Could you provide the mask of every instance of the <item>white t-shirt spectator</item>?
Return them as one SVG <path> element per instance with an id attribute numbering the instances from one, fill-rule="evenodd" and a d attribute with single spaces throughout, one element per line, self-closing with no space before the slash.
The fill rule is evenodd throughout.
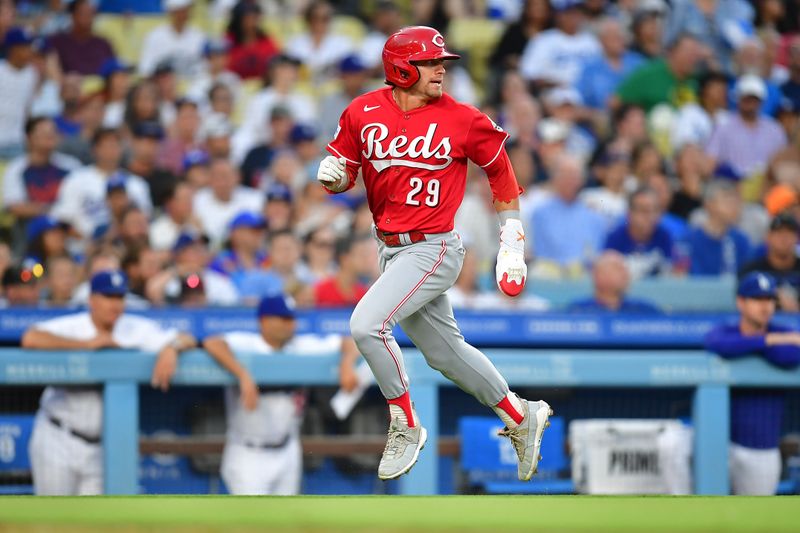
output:
<path id="1" fill-rule="evenodd" d="M 100 436 L 102 429 L 102 392 L 98 390 L 76 389 L 53 386 L 49 386 L 44 391 L 41 399 L 40 408 L 45 414 L 58 419 L 67 427 L 90 436 Z M 132 315 L 124 314 L 117 321 L 112 332 L 113 340 L 123 349 L 135 349 L 156 353 L 175 340 L 178 335 L 177 329 L 164 329 L 156 322 L 146 318 Z M 35 325 L 35 329 L 62 337 L 77 340 L 89 340 L 97 336 L 97 330 L 87 311 L 43 321 Z M 110 353 L 108 357 L 121 357 Z"/>
<path id="2" fill-rule="evenodd" d="M 177 33 L 169 23 L 153 29 L 145 38 L 142 47 L 139 65 L 139 73 L 144 76 L 148 76 L 152 74 L 158 64 L 164 61 L 170 61 L 179 76 L 186 77 L 191 77 L 197 74 L 202 68 L 203 48 L 207 37 L 199 30 L 190 26 L 185 27 L 182 33 Z"/>
<path id="3" fill-rule="evenodd" d="M 0 59 L 0 148 L 22 145 L 24 141 L 24 128 L 27 112 L 35 95 L 38 76 L 34 67 L 30 65 L 21 69 L 16 69 L 6 61 Z"/>
<path id="4" fill-rule="evenodd" d="M 385 43 L 389 36 L 377 31 L 372 31 L 366 35 L 360 45 L 358 53 L 360 59 L 363 64 L 370 69 L 375 68 L 382 64 L 382 51 Z"/>
<path id="5" fill-rule="evenodd" d="M 591 33 L 578 33 L 574 35 L 569 35 L 555 28 L 543 32 L 527 42 L 520 61 L 520 72 L 526 80 L 543 80 L 555 83 L 562 86 L 574 86 L 587 60 L 602 53 L 601 47 L 597 39 Z"/>
<path id="6" fill-rule="evenodd" d="M 6 206 L 10 205 L 21 204 L 31 201 L 24 179 L 24 173 L 29 164 L 27 155 L 22 155 L 12 160 L 6 169 L 3 179 L 3 201 Z M 70 172 L 82 166 L 79 160 L 71 156 L 54 152 L 50 158 L 50 164 L 64 171 Z"/>
<path id="7" fill-rule="evenodd" d="M 301 413 L 297 406 L 294 396 L 291 392 L 266 392 L 261 394 L 256 409 L 251 411 L 243 408 L 239 399 L 239 390 L 237 386 L 226 387 L 225 399 L 227 419 L 227 439 L 234 442 L 252 442 L 260 444 L 276 444 L 288 437 L 298 437 Z M 342 339 L 339 335 L 329 335 L 323 336 L 304 334 L 295 337 L 281 349 L 280 353 L 305 356 L 327 355 L 341 351 Z M 265 342 L 260 334 L 252 332 L 229 332 L 222 337 L 234 353 L 269 355 L 276 353 L 275 348 Z"/>
<path id="8" fill-rule="evenodd" d="M 579 193 L 578 200 L 597 213 L 603 216 L 607 223 L 606 230 L 609 231 L 619 224 L 628 211 L 628 201 L 625 192 L 616 193 L 604 187 L 594 187 L 585 189 Z"/>
<path id="9" fill-rule="evenodd" d="M 317 78 L 325 75 L 327 70 L 338 66 L 342 59 L 354 52 L 354 45 L 351 39 L 345 36 L 329 33 L 320 42 L 319 46 L 315 46 L 311 36 L 305 32 L 294 36 L 287 43 L 285 49 L 290 52 L 291 56 L 301 61 L 310 71 L 315 81 L 324 81 Z"/>
<path id="10" fill-rule="evenodd" d="M 70 173 L 62 182 L 56 202 L 51 210 L 51 216 L 57 219 L 68 223 L 84 237 L 91 237 L 98 227 L 109 222 L 110 216 L 106 202 L 107 188 L 107 178 L 97 167 L 90 165 L 78 169 Z M 132 203 L 141 209 L 149 216 L 152 208 L 149 186 L 142 178 L 132 174 L 126 174 L 126 191 Z"/>
<path id="11" fill-rule="evenodd" d="M 211 241 L 212 248 L 218 248 L 223 242 L 228 233 L 230 221 L 238 214 L 244 211 L 260 213 L 263 207 L 264 194 L 251 188 L 243 186 L 238 186 L 231 196 L 230 202 L 223 202 L 216 198 L 210 188 L 204 188 L 196 193 L 193 200 L 193 213 L 200 220 L 203 232 Z"/>

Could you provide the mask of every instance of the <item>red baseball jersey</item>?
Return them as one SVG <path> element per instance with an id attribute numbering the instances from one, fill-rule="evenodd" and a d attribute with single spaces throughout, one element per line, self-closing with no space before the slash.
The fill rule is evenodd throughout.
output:
<path id="1" fill-rule="evenodd" d="M 484 168 L 495 162 L 501 155 L 507 158 L 503 150 L 508 134 L 475 107 L 459 103 L 446 94 L 417 109 L 404 111 L 396 104 L 389 86 L 363 95 L 355 99 L 342 114 L 337 131 L 327 149 L 333 156 L 346 158 L 351 175 L 360 166 L 367 194 L 368 203 L 377 228 L 388 233 L 401 233 L 415 230 L 427 233 L 441 233 L 453 230 L 455 214 L 464 197 L 466 185 L 467 159 Z"/>

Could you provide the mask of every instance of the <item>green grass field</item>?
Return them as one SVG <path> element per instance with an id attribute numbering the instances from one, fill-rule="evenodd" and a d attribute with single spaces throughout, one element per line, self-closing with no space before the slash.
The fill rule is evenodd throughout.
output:
<path id="1" fill-rule="evenodd" d="M 426 531 L 573 533 L 650 532 L 693 532 L 716 533 L 763 532 L 775 533 L 800 531 L 800 498 L 788 497 L 751 498 L 737 497 L 594 497 L 572 496 L 468 496 L 412 497 L 361 496 L 343 497 L 304 496 L 300 497 L 162 496 L 66 498 L 23 497 L 0 497 L 0 532 L 98 531 L 131 532 L 284 532 L 347 532 L 416 533 Z"/>

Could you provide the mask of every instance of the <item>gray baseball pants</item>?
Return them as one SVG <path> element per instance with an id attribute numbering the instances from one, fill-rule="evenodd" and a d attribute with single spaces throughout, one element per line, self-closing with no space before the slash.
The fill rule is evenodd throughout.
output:
<path id="1" fill-rule="evenodd" d="M 389 247 L 379 240 L 379 257 L 382 274 L 354 309 L 350 323 L 352 335 L 361 353 L 367 361 L 384 396 L 388 399 L 397 398 L 409 390 L 409 383 L 400 349 L 392 333 L 393 327 L 398 323 L 424 356 L 429 365 L 487 406 L 495 406 L 508 394 L 509 388 L 505 380 L 486 356 L 464 340 L 454 317 L 452 307 L 445 292 L 454 284 L 462 267 L 465 251 L 458 233 L 426 234 L 427 241 L 396 247 Z"/>

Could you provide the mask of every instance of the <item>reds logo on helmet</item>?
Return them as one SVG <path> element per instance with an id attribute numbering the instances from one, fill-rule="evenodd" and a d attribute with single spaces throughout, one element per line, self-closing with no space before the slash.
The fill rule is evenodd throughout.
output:
<path id="1" fill-rule="evenodd" d="M 433 28 L 422 26 L 412 26 L 401 29 L 389 37 L 384 46 L 382 56 L 386 80 L 387 84 L 405 88 L 413 86 L 420 78 L 419 70 L 413 63 L 417 61 L 423 61 L 437 59 L 460 59 L 459 55 L 453 54 L 446 50 L 443 35 Z"/>

